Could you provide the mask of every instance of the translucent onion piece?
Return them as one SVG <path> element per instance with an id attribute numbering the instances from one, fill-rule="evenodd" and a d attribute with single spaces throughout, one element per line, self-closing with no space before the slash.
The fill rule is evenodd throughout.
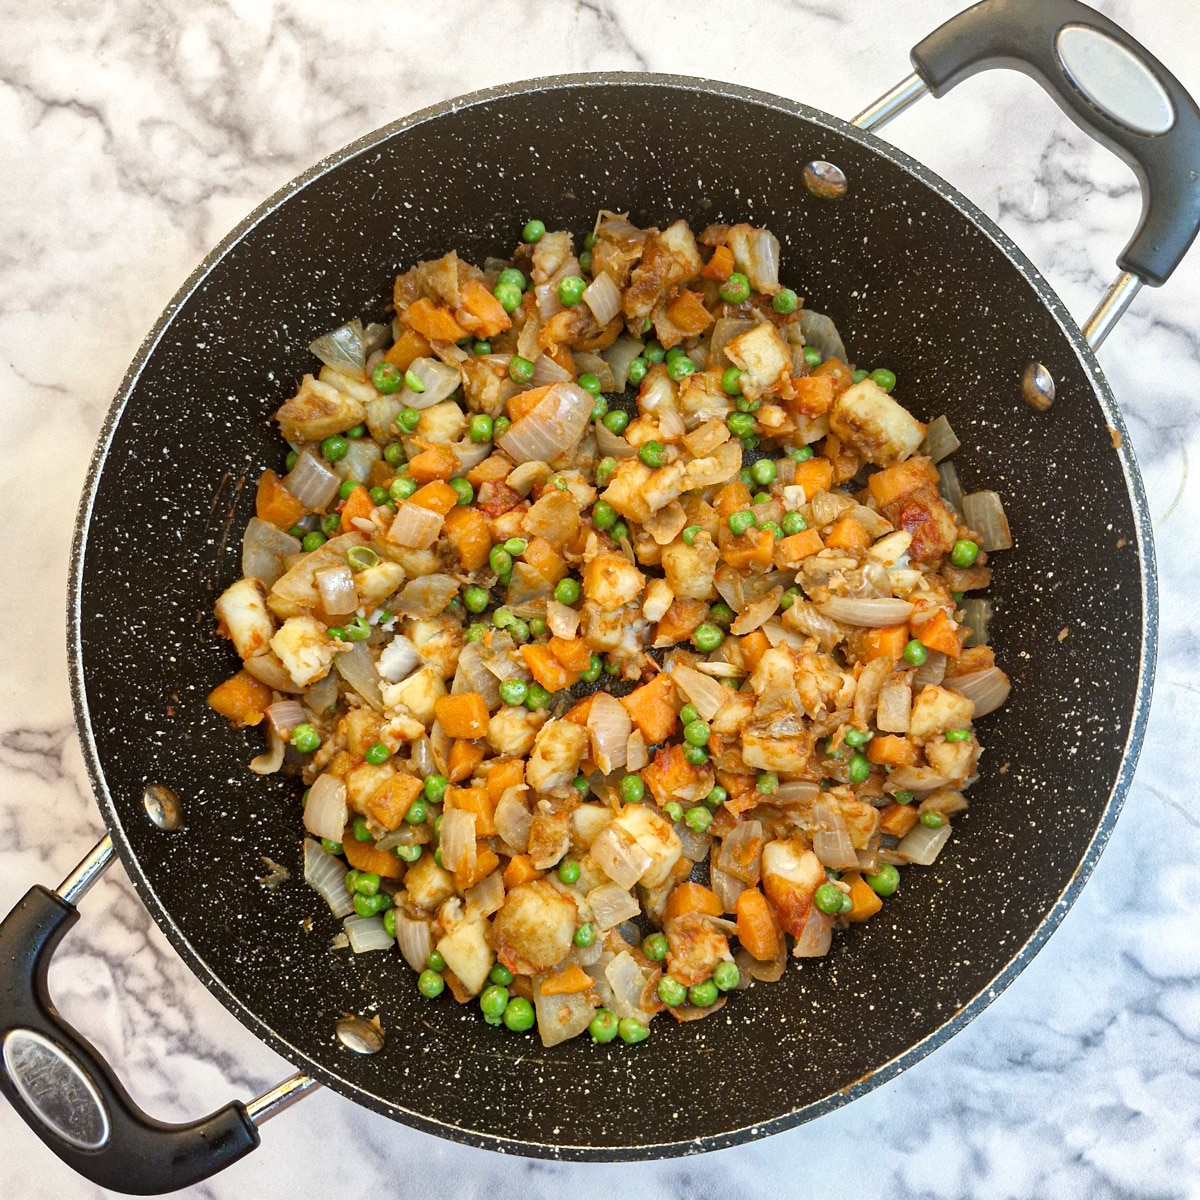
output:
<path id="1" fill-rule="evenodd" d="M 413 970 L 418 972 L 423 971 L 433 948 L 430 926 L 428 920 L 412 919 L 405 915 L 401 909 L 397 908 L 395 922 L 397 944 L 404 959 Z"/>
<path id="2" fill-rule="evenodd" d="M 592 843 L 591 856 L 617 888 L 626 891 L 633 886 L 652 865 L 653 859 L 628 832 L 612 824 L 604 828 Z M 627 919 L 627 914 L 617 918 L 611 924 Z"/>
<path id="3" fill-rule="evenodd" d="M 640 730 L 634 729 L 627 744 L 627 754 L 626 769 L 631 772 L 640 770 L 649 763 L 649 753 L 645 738 Z"/>
<path id="4" fill-rule="evenodd" d="M 583 293 L 583 301 L 590 309 L 599 327 L 606 327 L 622 309 L 622 296 L 619 287 L 607 273 L 601 272 L 587 287 Z"/>
<path id="5" fill-rule="evenodd" d="M 717 320 L 713 326 L 707 357 L 707 366 L 727 367 L 733 364 L 724 353 L 724 346 L 735 338 L 747 332 L 759 323 L 752 320 L 736 318 L 722 318 Z"/>
<path id="6" fill-rule="evenodd" d="M 906 861 L 915 865 L 931 866 L 950 837 L 952 830 L 950 824 L 946 822 L 942 827 L 935 829 L 919 824 L 898 843 L 896 853 Z"/>
<path id="7" fill-rule="evenodd" d="M 517 353 L 529 361 L 535 361 L 541 350 L 537 340 L 543 324 L 540 313 L 535 311 L 527 317 L 519 333 L 517 344 Z M 496 355 L 493 360 L 500 363 L 501 373 L 505 373 L 507 369 L 508 356 Z"/>
<path id="8" fill-rule="evenodd" d="M 930 650 L 927 654 L 926 662 L 915 670 L 913 676 L 913 688 L 919 688 L 929 684 L 936 685 L 940 684 L 944 678 L 947 662 L 947 657 L 943 652 Z"/>
<path id="9" fill-rule="evenodd" d="M 978 671 L 952 677 L 945 681 L 945 686 L 972 700 L 975 706 L 974 717 L 978 718 L 994 711 L 1003 705 L 1008 698 L 1011 688 L 1010 682 L 1006 674 L 999 668 L 991 667 Z"/>
<path id="10" fill-rule="evenodd" d="M 440 513 L 411 502 L 406 502 L 401 505 L 389 529 L 388 538 L 399 546 L 416 549 L 427 549 L 436 542 L 442 530 L 444 519 Z"/>
<path id="11" fill-rule="evenodd" d="M 534 372 L 531 382 L 533 387 L 538 387 L 558 382 L 569 381 L 573 378 L 572 374 L 552 359 L 549 355 L 542 353 L 534 361 Z"/>
<path id="12" fill-rule="evenodd" d="M 424 618 L 440 614 L 458 590 L 458 583 L 453 577 L 443 574 L 432 574 L 408 581 L 400 592 L 394 604 L 393 610 L 403 615 Z"/>
<path id="13" fill-rule="evenodd" d="M 443 811 L 440 835 L 440 843 L 443 865 L 448 871 L 456 871 L 462 863 L 473 867 L 476 854 L 476 814 L 462 809 L 447 808 Z"/>
<path id="14" fill-rule="evenodd" d="M 581 617 L 580 611 L 551 599 L 547 606 L 546 618 L 548 627 L 553 635 L 567 639 L 574 637 L 578 630 Z"/>
<path id="15" fill-rule="evenodd" d="M 435 772 L 436 768 L 432 746 L 428 737 L 422 737 L 413 743 L 412 754 L 412 764 L 415 771 L 423 778 Z"/>
<path id="16" fill-rule="evenodd" d="M 516 421 L 500 440 L 499 445 L 516 464 L 532 461 L 551 462 L 578 442 L 588 424 L 594 400 L 587 391 L 573 383 L 560 383 L 553 386 L 528 414 Z"/>
<path id="17" fill-rule="evenodd" d="M 703 720 L 707 721 L 712 719 L 729 698 L 729 690 L 718 683 L 712 678 L 688 666 L 680 664 L 672 667 L 670 674 L 672 680 L 688 702 L 694 705 Z"/>
<path id="18" fill-rule="evenodd" d="M 885 684 L 879 693 L 876 716 L 876 723 L 880 732 L 901 734 L 908 733 L 912 695 L 910 686 L 902 680 L 896 680 Z"/>
<path id="19" fill-rule="evenodd" d="M 242 542 L 242 576 L 248 578 L 257 578 L 269 589 L 286 570 L 285 557 L 301 552 L 301 542 L 289 534 L 256 517 L 252 517 L 248 523 Z"/>
<path id="20" fill-rule="evenodd" d="M 980 598 L 970 598 L 963 601 L 961 605 L 964 615 L 964 625 L 972 631 L 965 643 L 966 646 L 986 646 L 988 642 L 988 626 L 993 615 L 993 606 L 991 600 Z"/>
<path id="21" fill-rule="evenodd" d="M 943 462 L 938 466 L 939 484 L 939 490 L 942 497 L 955 513 L 961 516 L 963 512 L 964 493 L 960 483 L 955 465 L 951 462 Z"/>
<path id="22" fill-rule="evenodd" d="M 533 978 L 533 993 L 538 1032 L 543 1045 L 548 1048 L 583 1033 L 591 1022 L 596 1006 L 586 992 L 561 995 L 543 996 L 540 990 L 541 981 L 547 976 L 540 975 Z"/>
<path id="23" fill-rule="evenodd" d="M 793 603 L 782 615 L 782 622 L 785 628 L 796 630 L 807 637 L 813 637 L 823 649 L 829 651 L 848 636 L 849 631 L 836 621 L 825 615 L 812 603 L 796 598 Z"/>
<path id="24" fill-rule="evenodd" d="M 398 634 L 382 648 L 376 669 L 382 678 L 392 683 L 401 682 L 422 664 L 422 660 L 414 644 L 407 637 Z"/>
<path id="25" fill-rule="evenodd" d="M 348 450 L 346 456 L 335 464 L 335 470 L 342 480 L 352 479 L 359 482 L 365 482 L 373 465 L 381 459 L 382 451 L 378 444 L 370 438 L 348 439 Z"/>
<path id="26" fill-rule="evenodd" d="M 249 764 L 250 769 L 258 775 L 266 775 L 278 772 L 283 764 L 285 752 L 285 741 L 271 728 L 267 730 L 267 750 L 253 759 Z"/>
<path id="27" fill-rule="evenodd" d="M 612 457 L 619 460 L 629 458 L 636 457 L 638 452 L 625 438 L 613 433 L 600 422 L 595 422 L 595 431 L 597 447 L 600 457 Z"/>
<path id="28" fill-rule="evenodd" d="M 889 655 L 870 660 L 864 666 L 860 675 L 855 694 L 853 710 L 855 724 L 861 729 L 866 729 L 876 714 L 880 691 L 893 669 L 893 662 Z"/>
<path id="29" fill-rule="evenodd" d="M 729 230 L 728 245 L 733 254 L 737 269 L 746 275 L 752 290 L 772 294 L 779 290 L 780 242 L 768 229 L 756 229 L 746 225 L 736 225 Z"/>
<path id="30" fill-rule="evenodd" d="M 315 572 L 314 577 L 321 600 L 321 606 L 330 617 L 340 617 L 352 614 L 357 610 L 359 601 L 358 595 L 351 570 L 348 566 L 334 566 Z"/>
<path id="31" fill-rule="evenodd" d="M 337 493 L 341 481 L 336 472 L 325 462 L 307 448 L 300 452 L 292 470 L 282 481 L 285 488 L 310 511 L 324 511 Z"/>
<path id="32" fill-rule="evenodd" d="M 763 962 L 755 959 L 743 948 L 739 948 L 735 954 L 735 961 L 744 979 L 773 983 L 782 978 L 786 968 L 786 948 L 780 938 L 780 951 L 777 958 Z"/>
<path id="33" fill-rule="evenodd" d="M 492 443 L 488 442 L 482 444 L 473 442 L 468 438 L 451 444 L 451 448 L 459 462 L 459 468 L 453 472 L 453 477 L 460 477 L 473 469 L 490 456 L 492 449 Z"/>
<path id="34" fill-rule="evenodd" d="M 523 496 L 527 496 L 534 486 L 548 478 L 552 472 L 550 467 L 545 462 L 537 461 L 530 461 L 516 467 L 509 475 L 506 481 L 507 485 Z"/>
<path id="35" fill-rule="evenodd" d="M 620 951 L 605 968 L 604 975 L 612 990 L 613 1000 L 613 1010 L 619 1018 L 629 1017 L 638 1018 L 644 1015 L 642 1000 L 647 974 L 629 951 Z"/>
<path id="36" fill-rule="evenodd" d="M 628 385 L 628 376 L 629 364 L 642 353 L 644 346 L 642 342 L 626 337 L 621 337 L 610 347 L 601 354 L 612 370 L 615 391 L 624 391 Z"/>
<path id="37" fill-rule="evenodd" d="M 315 837 L 341 843 L 348 817 L 345 784 L 334 776 L 322 773 L 312 784 L 303 811 L 304 827 Z"/>
<path id="38" fill-rule="evenodd" d="M 406 385 L 399 395 L 401 406 L 422 410 L 430 407 L 448 398 L 459 386 L 461 379 L 459 371 L 453 367 L 434 358 L 421 357 L 414 360 L 408 370 L 424 384 L 424 391 L 415 392 Z"/>
<path id="39" fill-rule="evenodd" d="M 746 635 L 761 627 L 777 610 L 784 591 L 781 587 L 776 587 L 764 597 L 746 605 L 738 615 L 731 627 L 730 632 L 736 636 Z"/>
<path id="40" fill-rule="evenodd" d="M 545 282 L 535 286 L 534 290 L 538 314 L 543 322 L 565 309 L 557 294 L 557 285 L 553 282 Z"/>
<path id="41" fill-rule="evenodd" d="M 373 439 L 385 444 L 394 438 L 396 431 L 395 420 L 403 406 L 397 394 L 379 395 L 366 402 L 366 422 Z"/>
<path id="42" fill-rule="evenodd" d="M 710 866 L 710 886 L 721 902 L 723 911 L 730 913 L 735 911 L 738 896 L 745 890 L 747 885 L 738 879 L 714 866 Z"/>
<path id="43" fill-rule="evenodd" d="M 709 856 L 711 845 L 711 839 L 708 834 L 703 834 L 695 832 L 682 822 L 677 822 L 674 827 L 681 844 L 683 857 L 694 863 L 704 862 Z"/>
<path id="44" fill-rule="evenodd" d="M 354 911 L 352 900 L 345 886 L 346 867 L 340 860 L 327 853 L 316 840 L 304 839 L 304 880 L 325 899 L 335 917 L 344 917 Z"/>
<path id="45" fill-rule="evenodd" d="M 825 315 L 805 309 L 800 315 L 799 326 L 806 345 L 815 348 L 821 355 L 822 359 L 836 358 L 844 363 L 848 361 L 846 347 L 832 319 Z"/>
<path id="46" fill-rule="evenodd" d="M 810 498 L 813 526 L 820 527 L 830 524 L 853 509 L 856 503 L 852 498 L 841 493 L 819 491 Z"/>
<path id="47" fill-rule="evenodd" d="M 538 570 L 528 563 L 519 560 L 513 565 L 511 580 L 506 597 L 509 608 L 537 601 L 547 601 L 552 593 L 550 582 Z"/>
<path id="48" fill-rule="evenodd" d="M 587 893 L 587 900 L 593 915 L 593 923 L 597 930 L 603 932 L 637 915 L 640 911 L 639 904 L 629 891 L 617 882 L 597 886 Z"/>
<path id="49" fill-rule="evenodd" d="M 366 642 L 353 643 L 350 650 L 338 654 L 334 661 L 334 668 L 350 687 L 356 692 L 376 711 L 382 711 L 384 706 L 380 689 L 380 682 L 373 658 Z"/>
<path id="50" fill-rule="evenodd" d="M 363 917 L 356 915 L 347 917 L 342 924 L 354 953 L 359 954 L 374 951 L 391 949 L 394 943 L 392 938 L 385 930 L 381 916 Z"/>
<path id="51" fill-rule="evenodd" d="M 798 958 L 823 957 L 830 949 L 832 934 L 832 917 L 821 912 L 814 903 L 810 908 L 808 916 L 799 936 L 795 940 L 793 955 Z"/>
<path id="52" fill-rule="evenodd" d="M 356 319 L 315 339 L 308 348 L 323 364 L 351 375 L 360 380 L 365 379 L 365 362 L 367 354 L 365 332 L 360 320 Z"/>
<path id="53" fill-rule="evenodd" d="M 500 705 L 499 682 L 484 664 L 482 647 L 476 641 L 464 645 L 460 653 L 455 675 L 451 687 L 451 694 L 460 694 L 468 692 L 477 692 L 482 695 L 485 703 L 490 710 Z M 380 663 L 382 669 L 382 655 Z"/>
<path id="54" fill-rule="evenodd" d="M 303 706 L 297 700 L 283 700 L 274 703 L 267 708 L 266 715 L 272 730 L 280 737 L 286 739 L 296 726 L 307 721 L 308 717 Z"/>
<path id="55" fill-rule="evenodd" d="M 519 787 L 510 787 L 503 792 L 497 805 L 494 816 L 494 822 L 500 837 L 511 847 L 522 854 L 527 850 L 532 818 L 523 800 L 523 789 Z"/>
<path id="56" fill-rule="evenodd" d="M 763 840 L 763 827 L 760 821 L 745 821 L 739 823 L 723 841 L 719 861 L 719 869 L 749 886 L 757 884 L 761 875 L 761 863 Z"/>
<path id="57" fill-rule="evenodd" d="M 836 870 L 856 868 L 858 864 L 857 854 L 852 844 L 847 827 L 840 813 L 834 810 L 829 804 L 820 801 L 813 805 L 812 814 L 818 828 L 812 839 L 814 853 L 825 867 Z"/>
<path id="58" fill-rule="evenodd" d="M 926 455 L 936 464 L 947 458 L 958 450 L 961 444 L 950 425 L 948 420 L 943 414 L 929 424 L 925 437 L 919 449 L 919 453 Z"/>
<path id="59" fill-rule="evenodd" d="M 479 883 L 470 888 L 464 894 L 467 915 L 480 918 L 489 916 L 499 910 L 504 903 L 505 889 L 501 871 L 495 870 Z"/>
<path id="60" fill-rule="evenodd" d="M 577 376 L 586 373 L 595 374 L 600 383 L 600 392 L 609 393 L 617 390 L 615 386 L 615 379 L 611 368 L 606 359 L 596 352 L 580 350 L 573 350 L 573 357 Z"/>
<path id="61" fill-rule="evenodd" d="M 887 791 L 903 789 L 918 792 L 931 791 L 948 786 L 949 779 L 931 767 L 920 767 L 902 766 L 893 770 L 887 779 Z"/>
<path id="62" fill-rule="evenodd" d="M 599 770 L 606 775 L 625 767 L 628 740 L 632 730 L 632 723 L 627 708 L 606 692 L 596 692 L 593 697 L 589 711 L 586 726 L 591 743 L 592 755 Z"/>
<path id="63" fill-rule="evenodd" d="M 771 802 L 777 806 L 784 807 L 796 806 L 801 807 L 813 804 L 820 799 L 822 793 L 818 783 L 796 780 L 781 782 L 770 798 Z"/>
<path id="64" fill-rule="evenodd" d="M 913 613 L 913 605 L 907 601 L 888 597 L 857 599 L 835 597 L 817 606 L 820 612 L 831 619 L 845 624 L 863 627 L 883 627 L 905 624 Z"/>
<path id="65" fill-rule="evenodd" d="M 983 550 L 988 552 L 1012 549 L 1013 542 L 1007 517 L 998 494 L 992 491 L 980 491 L 964 497 L 962 511 L 966 524 L 981 536 Z"/>
<path id="66" fill-rule="evenodd" d="M 305 689 L 295 684 L 289 673 L 272 650 L 267 652 L 244 661 L 243 667 L 252 676 L 277 691 L 289 693 L 299 693 Z"/>

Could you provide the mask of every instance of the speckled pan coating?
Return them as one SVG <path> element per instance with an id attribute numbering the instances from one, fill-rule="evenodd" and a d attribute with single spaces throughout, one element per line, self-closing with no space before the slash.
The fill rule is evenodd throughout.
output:
<path id="1" fill-rule="evenodd" d="M 99 801 L 133 881 L 166 934 L 212 991 L 250 1028 L 324 1083 L 403 1122 L 492 1149 L 571 1158 L 638 1158 L 716 1148 L 785 1128 L 846 1102 L 924 1055 L 983 1008 L 1035 953 L 1076 895 L 1112 828 L 1140 744 L 1153 668 L 1155 604 L 1150 533 L 1139 475 L 1128 448 L 1112 446 L 1122 423 L 1098 367 L 1056 296 L 1003 234 L 957 193 L 888 145 L 816 110 L 743 89 L 663 76 L 574 76 L 485 93 L 418 114 L 345 150 L 278 194 L 229 236 L 189 280 L 142 348 L 109 414 L 81 511 L 73 570 L 71 633 L 77 720 Z M 351 315 L 376 316 L 396 270 L 454 247 L 472 259 L 507 251 L 527 217 L 585 232 L 600 204 L 629 212 L 637 222 L 750 220 L 782 238 L 784 279 L 836 321 L 858 363 L 895 369 L 898 397 L 926 419 L 946 411 L 965 446 L 956 459 L 966 488 L 993 487 L 1004 496 L 1019 549 L 996 557 L 994 643 L 1015 687 L 1007 709 L 982 721 L 985 777 L 935 869 L 912 868 L 880 916 L 836 939 L 829 958 L 792 967 L 783 983 L 735 996 L 718 1017 L 679 1028 L 664 1018 L 640 1047 L 577 1041 L 551 1049 L 483 1023 L 474 1009 L 421 1000 L 400 957 L 327 951 L 338 924 L 300 881 L 298 787 L 247 771 L 262 734 L 237 734 L 204 706 L 204 694 L 236 666 L 232 650 L 213 633 L 212 600 L 239 572 L 239 535 L 252 509 L 254 478 L 284 456 L 268 417 L 313 363 L 304 346 Z M 186 804 L 186 830 L 164 835 L 146 821 L 138 797 L 150 780 L 176 787 Z M 388 1041 L 376 1057 L 351 1056 L 333 1037 L 340 1013 L 380 1014 Z M 813 199 L 802 186 L 802 164 L 820 157 L 841 165 L 852 184 L 836 204 Z M 1020 399 L 1018 379 L 1031 358 L 1047 364 L 1059 384 L 1056 407 L 1038 415 Z M 270 894 L 257 885 L 263 854 L 290 867 L 297 879 Z"/>

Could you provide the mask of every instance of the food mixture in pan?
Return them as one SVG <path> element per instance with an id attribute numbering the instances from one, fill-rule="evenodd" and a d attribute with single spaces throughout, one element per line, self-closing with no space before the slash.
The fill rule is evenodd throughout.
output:
<path id="1" fill-rule="evenodd" d="M 1004 703 L 1010 687 L 986 643 L 988 553 L 1012 545 L 996 493 L 963 494 L 949 456 L 959 445 L 945 417 L 925 426 L 903 407 L 904 380 L 852 364 L 833 323 L 779 281 L 780 244 L 769 231 L 744 225 L 637 227 L 622 215 L 603 211 L 585 238 L 529 221 L 511 258 L 472 265 L 452 252 L 397 277 L 390 325 L 349 323 L 312 343 L 322 364 L 274 414 L 291 453 L 262 475 L 243 547 L 243 577 L 220 596 L 215 614 L 244 663 L 208 700 L 237 726 L 264 725 L 268 747 L 250 768 L 303 774 L 304 875 L 340 919 L 354 952 L 399 949 L 422 996 L 477 1005 L 486 1021 L 554 1043 L 588 1032 L 595 1041 L 641 1042 L 660 1013 L 685 1022 L 710 1016 L 753 982 L 780 980 L 789 959 L 825 956 L 834 937 L 894 901 L 907 865 L 930 866 L 948 840 L 981 756 L 974 721 Z"/>

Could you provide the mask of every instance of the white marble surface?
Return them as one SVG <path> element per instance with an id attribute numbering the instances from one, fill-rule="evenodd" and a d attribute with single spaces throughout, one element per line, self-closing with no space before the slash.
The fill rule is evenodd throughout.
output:
<path id="1" fill-rule="evenodd" d="M 3 0 L 0 6 L 0 373 L 6 432 L 0 447 L 0 509 L 10 516 L 0 587 L 0 909 L 6 910 L 32 882 L 56 883 L 100 832 L 72 727 L 62 619 L 74 506 L 105 409 L 143 335 L 186 274 L 241 216 L 312 161 L 401 114 L 482 85 L 567 70 L 650 69 L 736 80 L 849 116 L 907 72 L 906 47 L 959 7 L 955 0 L 790 1 L 664 3 L 614 0 L 324 4 L 305 0 L 126 0 L 34 6 Z M 1200 584 L 1192 522 L 1200 520 L 1200 494 L 1188 462 L 1200 456 L 1200 249 L 1163 290 L 1143 294 L 1100 356 L 1132 430 L 1154 514 L 1163 598 L 1157 692 L 1140 767 L 1125 812 L 1092 880 L 1056 935 L 1015 984 L 973 1025 L 912 1070 L 846 1109 L 773 1139 L 699 1159 L 629 1166 L 565 1165 L 507 1159 L 413 1133 L 330 1094 L 319 1094 L 266 1128 L 262 1150 L 189 1195 L 210 1197 L 367 1195 L 550 1196 L 734 1197 L 875 1192 L 895 1197 L 1170 1197 L 1200 1194 L 1200 778 L 1185 719 L 1196 704 L 1200 643 L 1189 620 Z M 1026 249 L 1081 319 L 1114 272 L 1112 264 L 1139 211 L 1132 173 L 1077 132 L 1027 79 L 993 74 L 905 114 L 887 135 L 968 193 Z M 51 983 L 64 1011 L 112 1057 L 137 1100 L 163 1119 L 181 1119 L 262 1089 L 289 1069 L 231 1017 L 180 964 L 116 868 L 84 905 L 84 920 L 57 957 Z M 59 1165 L 4 1104 L 0 1104 L 0 1195 L 25 1200 L 73 1200 L 102 1194 Z M 1200 9 L 1190 0 L 1103 3 L 1200 95 Z"/>

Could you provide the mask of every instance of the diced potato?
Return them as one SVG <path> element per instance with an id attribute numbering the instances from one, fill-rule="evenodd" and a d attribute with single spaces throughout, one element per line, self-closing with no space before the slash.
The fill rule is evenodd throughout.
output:
<path id="1" fill-rule="evenodd" d="M 689 547 L 681 539 L 662 549 L 662 564 L 668 585 L 676 598 L 701 600 L 714 599 L 717 594 L 714 581 L 715 572 L 719 559 L 719 549 L 705 532 L 696 536 L 694 545 Z"/>
<path id="2" fill-rule="evenodd" d="M 671 823 L 649 807 L 642 805 L 627 805 L 612 823 L 629 834 L 651 858 L 651 864 L 639 879 L 639 883 L 650 888 L 659 886 L 666 881 L 682 853 L 682 844 Z"/>
<path id="3" fill-rule="evenodd" d="M 439 670 L 430 666 L 425 666 L 416 671 L 401 683 L 384 684 L 382 690 L 385 706 L 390 709 L 401 705 L 417 719 L 427 726 L 431 725 L 435 718 L 435 705 L 437 700 L 447 694 L 445 682 Z"/>
<path id="4" fill-rule="evenodd" d="M 811 908 L 816 888 L 826 881 L 826 872 L 817 856 L 802 842 L 793 839 L 770 841 L 764 848 L 762 866 L 764 889 L 784 929 L 798 937 L 803 929 Z"/>
<path id="5" fill-rule="evenodd" d="M 974 741 L 960 742 L 948 742 L 943 739 L 930 741 L 925 748 L 925 754 L 929 764 L 952 784 L 963 785 L 973 772 L 979 756 L 979 747 Z"/>
<path id="6" fill-rule="evenodd" d="M 355 573 L 354 579 L 359 599 L 362 604 L 369 606 L 377 604 L 396 590 L 405 579 L 404 568 L 398 563 L 384 560 L 374 566 Z"/>
<path id="7" fill-rule="evenodd" d="M 409 902 L 414 907 L 425 912 L 432 912 L 456 893 L 453 875 L 437 865 L 432 855 L 425 853 L 408 868 L 404 880 Z"/>
<path id="8" fill-rule="evenodd" d="M 489 745 L 496 754 L 520 757 L 526 756 L 533 747 L 537 733 L 548 718 L 546 710 L 529 711 L 520 706 L 504 706 L 490 718 L 486 738 Z"/>
<path id="9" fill-rule="evenodd" d="M 275 631 L 274 621 L 267 607 L 267 593 L 258 579 L 243 578 L 227 588 L 217 600 L 215 610 L 222 629 L 232 641 L 240 657 L 244 660 L 255 656 L 265 651 Z"/>
<path id="10" fill-rule="evenodd" d="M 408 630 L 408 635 L 424 662 L 444 679 L 452 677 L 455 673 L 463 642 L 462 626 L 451 618 L 439 617 L 414 620 Z"/>
<path id="11" fill-rule="evenodd" d="M 754 400 L 778 383 L 791 369 L 790 349 L 772 322 L 766 321 L 728 342 L 723 350 L 734 364 L 747 373 L 741 379 L 742 390 L 747 399 Z"/>
<path id="12" fill-rule="evenodd" d="M 709 456 L 695 459 L 686 466 L 685 471 L 684 488 L 690 491 L 719 485 L 733 478 L 741 470 L 742 456 L 742 446 L 740 441 L 728 441 L 721 445 Z"/>
<path id="13" fill-rule="evenodd" d="M 637 459 L 626 459 L 619 464 L 608 486 L 601 497 L 627 519 L 642 524 L 650 514 L 651 510 L 644 494 L 645 488 L 652 473 L 651 469 Z"/>
<path id="14" fill-rule="evenodd" d="M 396 770 L 391 764 L 375 765 L 364 762 L 349 772 L 345 778 L 348 805 L 359 813 L 366 813 L 368 803 L 376 793 L 389 784 Z"/>
<path id="15" fill-rule="evenodd" d="M 444 959 L 448 968 L 454 973 L 467 991 L 472 994 L 478 994 L 485 985 L 495 959 L 487 938 L 487 922 L 481 919 L 465 919 L 457 924 L 449 933 L 438 941 L 437 949 Z"/>
<path id="16" fill-rule="evenodd" d="M 325 625 L 311 616 L 290 617 L 271 639 L 270 645 L 297 686 L 306 687 L 327 675 L 336 656 L 344 647 L 328 635 Z"/>
<path id="17" fill-rule="evenodd" d="M 918 450 L 926 428 L 876 383 L 868 378 L 850 387 L 835 398 L 830 414 L 830 425 L 833 432 L 868 461 L 880 465 L 896 460 L 906 459 Z"/>
<path id="18" fill-rule="evenodd" d="M 569 849 L 572 823 L 569 813 L 536 812 L 531 822 L 527 851 L 535 868 L 539 870 L 549 869 L 561 860 Z"/>
<path id="19" fill-rule="evenodd" d="M 652 471 L 643 488 L 642 495 L 651 513 L 656 512 L 677 499 L 684 491 L 686 470 L 683 464 L 677 462 Z"/>
<path id="20" fill-rule="evenodd" d="M 314 442 L 344 431 L 365 420 L 366 413 L 363 403 L 355 397 L 309 375 L 305 375 L 297 394 L 278 409 L 275 416 L 283 436 L 293 442 L 305 441 Z"/>
<path id="21" fill-rule="evenodd" d="M 665 614 L 669 608 L 674 598 L 670 585 L 664 579 L 652 579 L 648 584 L 642 607 L 643 614 L 650 622 L 658 622 Z"/>
<path id="22" fill-rule="evenodd" d="M 910 737 L 919 741 L 943 734 L 949 730 L 969 727 L 974 713 L 974 705 L 972 701 L 956 692 L 933 685 L 926 685 L 914 699 L 908 731 Z"/>
<path id="23" fill-rule="evenodd" d="M 596 804 L 583 804 L 571 813 L 574 841 L 585 850 L 590 848 L 595 838 L 613 818 L 612 812 L 606 805 Z"/>
<path id="24" fill-rule="evenodd" d="M 541 879 L 518 885 L 507 893 L 504 904 L 493 920 L 492 935 L 499 960 L 513 973 L 532 974 L 548 970 L 563 960 L 571 950 L 578 912 L 575 902 L 547 880 Z"/>
<path id="25" fill-rule="evenodd" d="M 601 552 L 587 564 L 583 576 L 584 594 L 587 600 L 594 602 L 604 609 L 613 610 L 632 602 L 640 596 L 646 582 L 645 576 L 623 555 L 613 552 Z"/>
<path id="26" fill-rule="evenodd" d="M 689 912 L 667 920 L 663 928 L 668 941 L 666 968 L 671 977 L 684 986 L 699 984 L 710 977 L 717 964 L 732 957 L 726 936 L 713 925 L 711 917 L 701 912 Z"/>
<path id="27" fill-rule="evenodd" d="M 547 791 L 570 785 L 577 772 L 578 766 L 588 752 L 588 736 L 586 730 L 573 722 L 562 720 L 551 720 L 546 723 L 536 735 L 533 748 L 526 770 L 526 781 L 536 791 Z"/>
<path id="28" fill-rule="evenodd" d="M 459 441 L 467 435 L 467 418 L 460 406 L 452 400 L 445 400 L 421 411 L 420 422 L 415 432 L 417 436 L 435 444 L 447 444 Z"/>

